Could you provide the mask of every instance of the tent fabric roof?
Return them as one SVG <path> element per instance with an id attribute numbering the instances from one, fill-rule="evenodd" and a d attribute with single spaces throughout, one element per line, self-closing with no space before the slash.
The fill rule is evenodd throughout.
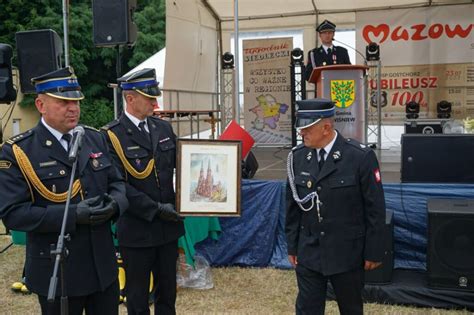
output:
<path id="1" fill-rule="evenodd" d="M 239 19 L 256 19 L 303 15 L 329 14 L 372 10 L 398 8 L 414 7 L 436 5 L 446 5 L 468 3 L 473 3 L 473 0 L 369 0 L 338 0 L 337 2 L 333 0 L 238 0 Z M 228 0 L 203 0 L 215 13 L 221 21 L 228 21 L 234 19 L 234 1 Z"/>

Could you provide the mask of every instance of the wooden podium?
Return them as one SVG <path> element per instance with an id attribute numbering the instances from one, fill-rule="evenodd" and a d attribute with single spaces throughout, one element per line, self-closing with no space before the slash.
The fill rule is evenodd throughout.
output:
<path id="1" fill-rule="evenodd" d="M 330 99 L 336 104 L 335 121 L 335 127 L 343 136 L 355 139 L 364 143 L 365 139 L 366 128 L 365 124 L 366 92 L 365 86 L 366 86 L 365 74 L 368 67 L 361 65 L 331 65 L 314 68 L 308 81 L 315 84 L 317 88 L 316 93 L 317 97 L 322 98 Z"/>

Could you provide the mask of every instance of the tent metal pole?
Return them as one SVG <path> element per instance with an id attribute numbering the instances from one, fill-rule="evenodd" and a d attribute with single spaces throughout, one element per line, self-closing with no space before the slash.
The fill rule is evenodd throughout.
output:
<path id="1" fill-rule="evenodd" d="M 69 42 L 68 25 L 69 5 L 69 0 L 63 0 L 62 4 L 63 8 L 63 23 L 64 43 L 64 49 L 65 63 L 65 67 L 67 67 L 70 65 L 69 60 Z"/>
<path id="2" fill-rule="evenodd" d="M 239 51 L 240 53 L 239 44 L 239 28 L 238 17 L 239 19 L 238 10 L 238 0 L 234 0 L 234 48 L 235 64 L 235 68 L 234 77 L 235 75 L 234 93 L 236 120 L 240 125 L 240 112 L 239 91 Z"/>

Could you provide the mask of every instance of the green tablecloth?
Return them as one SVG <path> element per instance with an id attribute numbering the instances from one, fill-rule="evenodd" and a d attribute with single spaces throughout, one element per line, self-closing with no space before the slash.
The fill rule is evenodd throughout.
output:
<path id="1" fill-rule="evenodd" d="M 204 240 L 209 237 L 213 239 L 217 240 L 221 230 L 218 218 L 216 217 L 187 217 L 184 222 L 185 228 L 185 235 L 178 240 L 178 247 L 183 248 L 186 256 L 186 261 L 189 265 L 194 266 L 193 258 L 195 254 L 195 250 L 194 246 L 195 244 Z M 26 241 L 25 232 L 11 231 L 13 244 L 25 245 Z M 115 234 L 115 224 L 112 229 Z M 114 237 L 114 242 L 117 244 Z"/>
<path id="2" fill-rule="evenodd" d="M 195 250 L 194 246 L 195 244 L 204 240 L 209 237 L 217 241 L 220 231 L 221 233 L 221 228 L 217 217 L 186 217 L 184 222 L 185 228 L 185 235 L 178 240 L 178 247 L 183 248 L 186 256 L 186 262 L 192 266 L 194 266 L 193 258 L 195 254 Z"/>

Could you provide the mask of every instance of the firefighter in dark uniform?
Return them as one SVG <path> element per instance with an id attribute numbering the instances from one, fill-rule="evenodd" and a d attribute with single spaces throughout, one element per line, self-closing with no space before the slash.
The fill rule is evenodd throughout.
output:
<path id="1" fill-rule="evenodd" d="M 385 202 L 378 163 L 374 152 L 365 145 L 352 139 L 346 139 L 333 127 L 334 103 L 325 99 L 297 100 L 296 127 L 305 142 L 293 148 L 288 157 L 288 169 L 286 227 L 289 261 L 295 266 L 299 291 L 296 302 L 296 314 L 324 314 L 327 282 L 331 281 L 341 314 L 363 314 L 362 294 L 364 271 L 374 269 L 381 265 L 383 254 L 382 242 L 385 213 Z"/>
<path id="2" fill-rule="evenodd" d="M 154 300 L 155 306 L 155 314 L 174 314 L 176 295 L 176 265 L 178 254 L 177 242 L 179 237 L 184 235 L 184 226 L 181 218 L 175 211 L 175 194 L 173 184 L 173 175 L 176 157 L 176 137 L 169 122 L 153 116 L 153 110 L 160 92 L 154 69 L 143 69 L 118 79 L 126 104 L 125 110 L 120 117 L 103 128 L 103 132 L 109 137 L 111 151 L 126 181 L 126 193 L 131 207 L 118 219 L 117 228 L 118 239 L 126 276 L 126 294 L 128 314 L 149 314 L 149 292 L 150 272 L 153 273 L 155 292 Z"/>
<path id="3" fill-rule="evenodd" d="M 333 45 L 333 40 L 336 28 L 335 24 L 325 19 L 316 29 L 322 44 L 320 47 L 315 48 L 308 52 L 308 61 L 305 68 L 305 79 L 309 81 L 313 68 L 327 65 L 346 64 L 351 64 L 348 52 L 345 48 Z"/>
<path id="4" fill-rule="evenodd" d="M 56 243 L 61 229 L 72 164 L 68 157 L 69 138 L 80 117 L 79 100 L 84 98 L 72 68 L 67 67 L 32 79 L 38 93 L 35 104 L 42 117 L 37 126 L 7 141 L 2 146 L 0 153 L 0 217 L 9 229 L 27 232 L 25 268 L 27 288 L 38 295 L 42 314 L 60 314 L 60 300 L 58 296 L 52 304 L 47 303 L 48 286 L 53 272 L 54 261 L 50 255 L 51 245 Z M 73 186 L 71 203 L 67 219 L 66 233 L 70 235 L 70 240 L 65 242 L 68 253 L 64 263 L 64 273 L 69 306 L 69 314 L 97 314 L 118 314 L 118 303 L 119 293 L 116 258 L 111 229 L 111 220 L 127 207 L 124 182 L 109 153 L 105 137 L 97 130 L 84 126 L 85 133 L 82 139 L 82 147 L 77 156 L 78 164 Z M 61 294 L 61 281 L 58 280 L 57 295 Z"/>

